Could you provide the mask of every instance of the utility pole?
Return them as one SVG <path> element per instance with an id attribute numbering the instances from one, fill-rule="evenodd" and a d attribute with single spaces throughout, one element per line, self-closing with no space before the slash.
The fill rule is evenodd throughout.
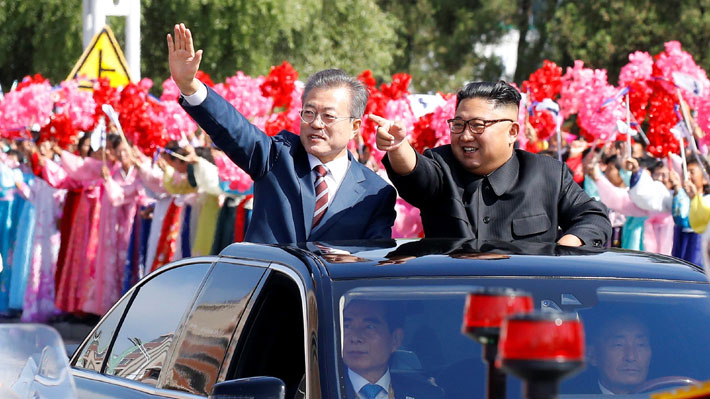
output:
<path id="1" fill-rule="evenodd" d="M 134 82 L 140 80 L 140 17 L 141 13 L 140 6 L 140 0 L 83 0 L 83 47 L 86 48 L 90 43 L 92 39 L 106 24 L 106 16 L 122 16 L 126 17 L 125 31 L 125 40 L 126 46 L 125 50 L 126 60 L 129 67 L 131 78 Z"/>

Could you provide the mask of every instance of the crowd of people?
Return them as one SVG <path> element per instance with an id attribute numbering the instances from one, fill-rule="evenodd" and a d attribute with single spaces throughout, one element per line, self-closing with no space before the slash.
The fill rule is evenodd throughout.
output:
<path id="1" fill-rule="evenodd" d="M 21 311 L 23 321 L 45 321 L 59 314 L 98 315 L 105 313 L 122 294 L 144 275 L 171 261 L 185 257 L 217 253 L 229 243 L 242 240 L 249 222 L 252 195 L 250 191 L 238 192 L 219 180 L 213 155 L 220 152 L 204 140 L 205 135 L 192 138 L 191 143 L 170 142 L 158 157 L 150 159 L 118 134 L 109 133 L 104 146 L 92 149 L 88 133 L 65 151 L 50 140 L 3 140 L 0 167 L 1 182 L 0 205 L 3 269 L 0 275 L 0 313 L 14 315 Z"/>

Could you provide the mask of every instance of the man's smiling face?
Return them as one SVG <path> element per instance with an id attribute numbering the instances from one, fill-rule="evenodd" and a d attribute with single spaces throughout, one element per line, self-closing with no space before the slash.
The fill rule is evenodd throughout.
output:
<path id="1" fill-rule="evenodd" d="M 315 88 L 310 91 L 304 101 L 303 109 L 315 112 L 319 115 L 312 123 L 301 122 L 300 131 L 300 139 L 307 152 L 317 157 L 321 162 L 326 163 L 346 154 L 348 143 L 360 127 L 361 119 L 350 118 L 350 111 L 351 97 L 349 89 L 344 86 L 330 88 Z M 339 119 L 327 126 L 322 121 L 323 115 L 330 115 Z"/>
<path id="2" fill-rule="evenodd" d="M 462 133 L 451 133 L 451 146 L 454 156 L 466 170 L 477 175 L 486 175 L 492 172 L 502 165 L 511 157 L 513 150 L 513 144 L 517 138 L 518 126 L 516 122 L 502 121 L 486 127 L 482 134 L 474 134 L 467 125 Z M 487 121 L 504 119 L 517 120 L 518 109 L 513 105 L 502 105 L 496 106 L 494 102 L 479 98 L 468 98 L 461 101 L 456 110 L 455 118 L 467 121 L 475 119 L 472 124 L 483 123 Z"/>

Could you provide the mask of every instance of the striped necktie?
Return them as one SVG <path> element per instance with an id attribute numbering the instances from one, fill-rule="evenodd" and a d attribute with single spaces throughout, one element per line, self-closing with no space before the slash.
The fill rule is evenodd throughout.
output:
<path id="1" fill-rule="evenodd" d="M 328 199 L 328 189 L 325 177 L 328 171 L 323 165 L 317 165 L 314 169 L 317 176 L 315 182 L 315 194 L 316 196 L 315 209 L 312 228 L 316 227 L 321 220 L 327 209 Z"/>

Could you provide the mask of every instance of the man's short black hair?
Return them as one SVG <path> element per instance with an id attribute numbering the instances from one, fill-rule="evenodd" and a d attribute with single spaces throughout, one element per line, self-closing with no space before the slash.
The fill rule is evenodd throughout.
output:
<path id="1" fill-rule="evenodd" d="M 404 328 L 404 321 L 405 309 L 404 305 L 391 301 L 363 299 L 354 299 L 345 305 L 345 309 L 353 303 L 360 303 L 367 304 L 371 306 L 379 307 L 383 310 L 384 318 L 388 325 L 389 332 L 392 332 L 397 329 Z"/>
<path id="2" fill-rule="evenodd" d="M 457 94 L 456 108 L 462 100 L 472 98 L 480 98 L 494 103 L 496 107 L 503 105 L 512 105 L 519 107 L 521 96 L 518 90 L 503 80 L 496 82 L 485 81 L 479 82 L 472 82 L 465 85 Z"/>
<path id="3" fill-rule="evenodd" d="M 664 162 L 660 160 L 655 160 L 655 162 L 648 167 L 649 172 L 652 174 L 657 170 L 665 166 Z"/>
<path id="4" fill-rule="evenodd" d="M 165 149 L 182 156 L 186 156 L 187 155 L 187 151 L 179 145 L 178 141 L 174 140 L 172 140 L 165 144 Z M 183 162 L 186 162 L 179 158 L 172 155 L 173 154 L 167 154 L 173 159 L 185 163 Z"/>

